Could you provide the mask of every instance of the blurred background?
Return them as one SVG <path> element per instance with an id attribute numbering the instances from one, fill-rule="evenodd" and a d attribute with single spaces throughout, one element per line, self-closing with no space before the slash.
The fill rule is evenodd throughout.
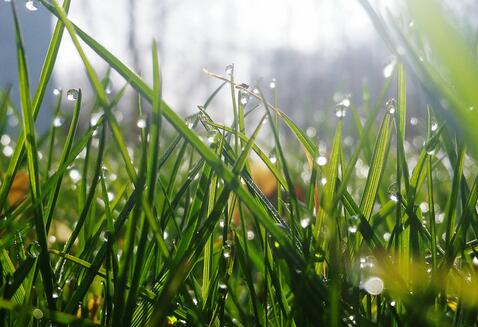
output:
<path id="1" fill-rule="evenodd" d="M 145 78 L 151 80 L 151 45 L 153 37 L 158 40 L 164 85 L 163 97 L 174 109 L 184 115 L 193 112 L 220 83 L 203 73 L 203 68 L 223 75 L 225 66 L 234 62 L 236 81 L 267 88 L 271 80 L 275 78 L 279 104 L 299 125 L 306 126 L 312 118 L 317 120 L 334 115 L 334 104 L 343 94 L 350 94 L 353 102 L 361 104 L 364 85 L 369 89 L 372 99 L 379 92 L 394 60 L 393 56 L 374 29 L 368 16 L 358 1 L 342 0 L 304 0 L 299 3 L 291 0 L 159 0 L 84 0 L 72 2 L 70 18 L 78 25 Z M 29 63 L 32 84 L 35 85 L 55 22 L 52 17 L 40 4 L 32 2 L 39 10 L 31 11 L 25 8 L 25 0 L 15 2 L 20 15 Z M 54 88 L 88 88 L 87 78 L 79 57 L 65 32 L 50 91 Z M 0 1 L 0 87 L 17 84 L 13 25 L 8 2 Z M 476 29 L 478 14 L 478 0 L 449 1 L 444 1 L 456 26 Z M 425 104 L 418 84 L 410 77 L 409 96 L 412 110 Z M 214 106 L 215 113 L 227 120 L 232 113 L 227 105 L 228 97 L 223 97 L 224 103 Z M 101 76 L 107 68 L 100 58 L 88 51 L 89 58 Z M 392 0 L 379 2 L 384 11 L 394 12 L 396 6 Z M 117 90 L 124 86 L 124 80 L 113 74 L 112 87 Z M 39 124 L 49 121 L 47 109 L 43 109 Z M 46 104 L 53 102 L 53 95 Z"/>

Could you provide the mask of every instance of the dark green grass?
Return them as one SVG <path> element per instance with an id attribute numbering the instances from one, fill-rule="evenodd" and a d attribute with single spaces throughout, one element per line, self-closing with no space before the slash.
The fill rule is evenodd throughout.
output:
<path id="1" fill-rule="evenodd" d="M 195 114 L 182 119 L 161 97 L 162 84 L 156 42 L 152 46 L 153 86 L 148 84 L 67 18 L 70 1 L 66 0 L 61 8 L 55 0 L 41 3 L 58 18 L 36 90 L 30 90 L 26 57 L 13 3 L 18 58 L 20 110 L 15 108 L 8 89 L 0 94 L 0 129 L 2 136 L 0 207 L 0 321 L 5 326 L 86 325 L 122 326 L 159 325 L 218 326 L 244 325 L 299 326 L 379 325 L 390 326 L 413 325 L 468 326 L 476 324 L 478 303 L 477 271 L 478 193 L 475 111 L 468 109 L 476 105 L 476 75 L 464 73 L 462 65 L 476 71 L 476 59 L 455 62 L 449 58 L 467 56 L 466 43 L 459 38 L 452 51 L 437 44 L 430 22 L 422 17 L 422 8 L 409 2 L 410 15 L 423 23 L 422 37 L 427 37 L 441 65 L 423 62 L 413 55 L 421 50 L 419 43 L 406 43 L 407 55 L 398 50 L 399 60 L 393 75 L 385 80 L 379 98 L 362 103 L 352 98 L 337 105 L 338 117 L 328 111 L 335 132 L 324 139 L 309 136 L 280 110 L 276 99 L 282 85 L 274 89 L 271 103 L 260 88 L 250 88 L 234 81 L 234 67 L 225 75 L 205 72 L 219 84 Z M 85 104 L 81 90 L 59 91 L 55 109 L 56 117 L 45 136 L 37 134 L 35 124 L 65 30 L 72 39 L 92 84 L 94 102 Z M 408 124 L 406 74 L 417 74 L 430 96 L 429 108 L 419 108 L 427 118 Z M 84 43 L 125 79 L 125 87 L 113 94 L 109 92 L 109 72 L 101 79 L 84 53 Z M 400 24 L 383 19 L 367 2 L 361 1 L 377 27 L 392 48 L 407 38 L 401 37 Z M 137 96 L 135 130 L 130 134 L 117 116 L 127 87 Z M 228 127 L 213 119 L 214 99 L 223 96 L 229 97 L 234 122 Z M 454 83 L 453 89 L 439 76 L 445 67 Z M 448 25 L 438 24 L 445 35 L 459 35 Z M 87 126 L 80 125 L 80 115 L 94 116 Z M 9 125 L 13 118 L 22 123 L 18 133 Z M 442 22 L 443 16 L 437 11 L 429 21 Z M 264 147 L 258 140 L 265 135 L 271 143 Z M 394 92 L 396 100 L 385 97 Z"/>

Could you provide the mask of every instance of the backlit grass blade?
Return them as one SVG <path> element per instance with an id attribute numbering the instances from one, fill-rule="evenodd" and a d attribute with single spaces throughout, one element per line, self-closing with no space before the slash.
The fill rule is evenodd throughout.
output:
<path id="1" fill-rule="evenodd" d="M 37 199 L 41 197 L 40 190 L 38 155 L 36 140 L 36 134 L 30 96 L 29 77 L 28 77 L 26 57 L 21 36 L 20 27 L 13 2 L 12 3 L 12 11 L 14 19 L 16 38 L 19 82 L 20 98 L 22 113 L 22 123 L 24 132 L 26 136 L 26 147 L 31 195 L 33 203 Z M 43 210 L 41 206 L 37 206 L 34 215 L 37 238 L 40 245 L 41 251 L 39 259 L 39 265 L 45 289 L 46 296 L 50 309 L 54 309 L 55 306 L 52 295 L 53 291 L 53 280 L 48 251 L 46 232 L 43 217 Z"/>
<path id="2" fill-rule="evenodd" d="M 388 153 L 389 143 L 390 145 L 391 127 L 391 114 L 387 113 L 383 120 L 375 146 L 371 164 L 364 191 L 361 199 L 360 206 L 361 211 L 366 220 L 370 219 L 378 189 L 384 169 Z"/>
<path id="3" fill-rule="evenodd" d="M 61 168 L 67 160 L 70 154 L 79 121 L 81 104 L 82 94 L 81 90 L 78 90 L 78 95 L 76 100 L 72 118 L 69 130 L 61 156 L 59 163 Z M 63 175 L 60 174 L 56 183 L 55 188 L 53 192 L 49 198 L 45 211 L 46 223 L 46 231 L 48 231 L 52 220 L 54 211 L 60 190 Z"/>

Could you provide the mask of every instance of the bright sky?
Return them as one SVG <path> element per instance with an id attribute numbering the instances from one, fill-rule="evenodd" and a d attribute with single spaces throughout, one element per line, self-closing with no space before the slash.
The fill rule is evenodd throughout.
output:
<path id="1" fill-rule="evenodd" d="M 191 88 L 191 83 L 203 78 L 201 69 L 205 67 L 222 73 L 222 68 L 231 62 L 235 63 L 237 76 L 246 80 L 252 75 L 271 79 L 274 73 L 270 67 L 256 65 L 251 59 L 250 53 L 266 54 L 273 49 L 282 48 L 289 48 L 306 53 L 320 53 L 322 58 L 331 57 L 351 46 L 359 46 L 368 42 L 376 36 L 367 16 L 357 1 L 343 0 L 304 0 L 300 1 L 284 0 L 166 0 L 162 1 L 144 0 L 137 0 L 137 33 L 140 59 L 143 64 L 140 68 L 147 79 L 151 58 L 150 51 L 151 41 L 154 36 L 160 41 L 164 83 L 164 95 L 168 102 L 177 107 L 192 106 L 203 101 L 206 94 L 200 95 L 194 88 L 193 99 L 185 101 L 182 95 Z M 72 2 L 71 19 L 83 28 L 121 59 L 131 64 L 131 59 L 128 52 L 128 29 L 127 0 L 83 0 Z M 77 87 L 75 77 L 85 77 L 82 66 L 68 36 L 62 46 L 58 62 L 59 68 L 56 73 L 57 83 L 64 88 Z M 90 52 L 89 57 L 96 63 L 102 62 Z M 117 85 L 122 85 L 118 79 Z"/>

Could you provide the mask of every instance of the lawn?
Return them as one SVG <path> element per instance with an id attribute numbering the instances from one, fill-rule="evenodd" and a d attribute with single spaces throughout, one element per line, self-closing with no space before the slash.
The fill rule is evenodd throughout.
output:
<path id="1" fill-rule="evenodd" d="M 366 0 L 359 0 L 397 59 L 387 70 L 382 92 L 371 100 L 365 88 L 363 100 L 343 96 L 326 119 L 332 133 L 319 140 L 312 129 L 303 130 L 281 110 L 276 93 L 288 91 L 276 81 L 251 86 L 235 80 L 235 66 L 229 65 L 221 72 L 204 71 L 218 86 L 192 116 L 182 117 L 162 97 L 162 81 L 156 41 L 152 41 L 150 59 L 153 67 L 150 85 L 67 17 L 70 1 L 39 1 L 57 20 L 36 89 L 30 87 L 27 58 L 15 9 L 19 2 L 11 1 L 16 34 L 20 103 L 18 109 L 9 89 L 0 92 L 0 179 L 0 322 L 6 326 L 94 325 L 123 326 L 473 326 L 478 320 L 478 158 L 478 69 L 476 48 L 451 23 L 435 0 L 403 1 L 408 17 L 387 18 Z M 37 133 L 36 119 L 45 109 L 44 101 L 63 35 L 69 36 L 82 60 L 93 93 L 84 95 L 81 89 L 55 90 L 54 116 L 46 133 Z M 428 106 L 407 110 L 407 79 L 409 75 L 419 81 L 427 94 Z M 234 119 L 231 125 L 212 119 L 216 98 L 227 96 Z M 132 122 L 118 118 L 121 100 L 129 90 L 135 97 Z M 111 67 L 104 76 L 99 76 L 84 52 L 89 47 Z M 124 77 L 124 87 L 112 92 L 109 77 L 112 70 Z M 270 142 L 266 146 L 259 140 L 265 135 Z"/>

